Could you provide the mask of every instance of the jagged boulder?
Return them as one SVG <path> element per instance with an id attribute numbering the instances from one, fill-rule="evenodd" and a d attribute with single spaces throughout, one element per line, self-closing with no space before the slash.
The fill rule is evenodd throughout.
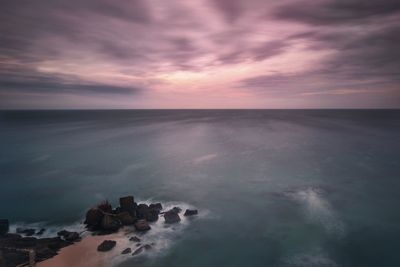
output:
<path id="1" fill-rule="evenodd" d="M 120 207 L 120 211 L 125 212 L 123 211 L 127 212 L 132 213 L 130 214 L 135 215 L 135 206 L 134 197 L 132 196 L 125 196 L 127 197 L 122 197 L 119 199 Z"/>
<path id="2" fill-rule="evenodd" d="M 4 235 L 8 233 L 9 229 L 9 221 L 6 219 L 0 219 L 0 235 Z"/>
<path id="3" fill-rule="evenodd" d="M 92 208 L 88 210 L 86 214 L 85 224 L 90 228 L 98 228 L 101 224 L 102 220 L 104 216 L 104 212 L 98 208 Z"/>
<path id="4" fill-rule="evenodd" d="M 160 203 L 153 203 L 149 205 L 149 209 L 153 210 L 157 210 L 159 213 L 162 209 L 162 204 Z"/>
<path id="5" fill-rule="evenodd" d="M 170 224 L 172 223 L 176 223 L 180 221 L 181 220 L 178 213 L 174 210 L 172 210 L 174 209 L 170 210 L 164 213 L 165 224 L 166 223 Z"/>
<path id="6" fill-rule="evenodd" d="M 139 204 L 137 207 L 136 214 L 139 219 L 145 219 L 149 211 L 149 209 L 148 205 L 144 204 Z"/>
<path id="7" fill-rule="evenodd" d="M 146 218 L 147 221 L 152 222 L 157 221 L 158 219 L 158 217 L 159 211 L 154 209 L 149 209 L 147 213 L 145 218 Z"/>
<path id="8" fill-rule="evenodd" d="M 136 219 L 136 218 L 131 215 L 131 213 L 125 211 L 125 212 L 118 213 L 116 216 L 117 220 L 118 218 L 122 224 L 123 225 L 131 225 L 135 223 Z"/>
<path id="9" fill-rule="evenodd" d="M 104 230 L 114 232 L 112 231 L 117 231 L 122 225 L 119 219 L 118 219 L 114 216 L 113 216 L 106 214 L 103 218 L 101 222 L 101 229 Z"/>
<path id="10" fill-rule="evenodd" d="M 138 220 L 134 225 L 136 230 L 139 231 L 146 231 L 151 229 L 150 225 L 148 223 L 145 219 L 140 219 L 142 220 Z"/>
<path id="11" fill-rule="evenodd" d="M 198 210 L 194 209 L 193 210 L 189 209 L 186 209 L 185 214 L 184 212 L 184 216 L 189 216 L 196 215 L 198 214 Z"/>

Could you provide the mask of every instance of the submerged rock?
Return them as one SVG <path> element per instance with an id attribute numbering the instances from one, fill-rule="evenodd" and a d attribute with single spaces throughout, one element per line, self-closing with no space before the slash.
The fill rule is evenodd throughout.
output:
<path id="1" fill-rule="evenodd" d="M 35 233 L 36 232 L 35 229 L 29 228 L 26 229 L 22 228 L 17 228 L 16 231 L 16 233 L 21 234 L 23 234 L 27 236 L 33 236 Z"/>
<path id="2" fill-rule="evenodd" d="M 130 238 L 129 241 L 138 242 L 139 242 L 142 240 L 136 236 L 134 236 Z"/>
<path id="3" fill-rule="evenodd" d="M 4 235 L 8 233 L 9 229 L 9 221 L 6 219 L 0 219 L 0 235 Z"/>
<path id="4" fill-rule="evenodd" d="M 47 230 L 43 228 L 41 229 L 35 234 L 40 236 L 43 235 L 43 233 Z"/>
<path id="5" fill-rule="evenodd" d="M 194 209 L 193 210 L 189 209 L 186 209 L 185 214 L 184 212 L 184 216 L 189 216 L 196 215 L 198 214 L 198 210 Z"/>
<path id="6" fill-rule="evenodd" d="M 141 246 L 135 250 L 132 254 L 132 256 L 135 256 L 143 252 L 143 251 L 152 249 L 152 246 L 148 244 L 144 244 L 146 245 Z"/>
<path id="7" fill-rule="evenodd" d="M 132 252 L 131 248 L 127 248 L 125 249 L 120 253 L 123 254 L 127 254 Z"/>
<path id="8" fill-rule="evenodd" d="M 66 230 L 62 230 L 57 233 L 57 235 L 64 238 L 64 240 L 71 242 L 76 242 L 74 241 L 80 240 L 80 236 L 79 233 L 75 232 L 71 232 Z"/>
<path id="9" fill-rule="evenodd" d="M 164 215 L 165 223 L 171 224 L 172 223 L 176 223 L 180 221 L 181 220 L 177 212 L 172 209 L 172 210 L 165 212 Z"/>
<path id="10" fill-rule="evenodd" d="M 146 231 L 151 229 L 151 228 L 146 220 L 142 219 L 140 220 L 138 220 L 134 225 L 136 230 L 139 231 Z"/>
<path id="11" fill-rule="evenodd" d="M 104 241 L 97 247 L 97 251 L 104 252 L 109 251 L 115 247 L 116 243 L 116 241 L 110 240 L 106 240 Z"/>

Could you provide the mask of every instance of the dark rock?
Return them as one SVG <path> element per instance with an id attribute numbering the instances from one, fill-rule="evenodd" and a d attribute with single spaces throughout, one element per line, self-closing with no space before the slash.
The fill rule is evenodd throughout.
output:
<path id="1" fill-rule="evenodd" d="M 149 210 L 149 207 L 145 204 L 140 204 L 137 206 L 136 213 L 137 217 L 140 219 L 145 219 Z"/>
<path id="2" fill-rule="evenodd" d="M 136 236 L 134 236 L 130 238 L 129 241 L 138 242 L 139 242 L 142 240 Z"/>
<path id="3" fill-rule="evenodd" d="M 142 247 L 147 250 L 153 249 L 151 248 L 153 247 L 149 244 L 147 244 Z"/>
<path id="4" fill-rule="evenodd" d="M 9 229 L 9 221 L 6 219 L 0 219 L 0 235 L 4 235 L 8 233 Z"/>
<path id="5" fill-rule="evenodd" d="M 172 210 L 165 212 L 164 215 L 165 223 L 169 223 L 168 224 L 179 222 L 181 220 L 177 212 L 175 212 L 172 208 Z"/>
<path id="6" fill-rule="evenodd" d="M 131 248 L 127 248 L 125 249 L 120 253 L 123 254 L 127 254 L 132 252 Z"/>
<path id="7" fill-rule="evenodd" d="M 142 246 L 138 248 L 132 253 L 132 256 L 135 256 L 141 253 L 141 251 L 142 253 L 144 249 Z"/>
<path id="8" fill-rule="evenodd" d="M 91 208 L 86 214 L 85 224 L 87 224 L 87 226 L 94 229 L 99 227 L 103 218 L 104 214 L 99 208 Z"/>
<path id="9" fill-rule="evenodd" d="M 179 213 L 183 210 L 179 207 L 174 207 L 170 210 L 176 213 Z"/>
<path id="10" fill-rule="evenodd" d="M 162 206 L 161 203 L 153 203 L 155 204 L 150 204 L 149 207 L 149 209 L 156 210 L 160 212 L 162 210 Z"/>
<path id="11" fill-rule="evenodd" d="M 57 236 L 59 236 L 63 237 L 69 233 L 70 232 L 66 230 L 62 230 L 58 232 L 57 231 Z"/>
<path id="12" fill-rule="evenodd" d="M 141 253 L 145 250 L 149 250 L 152 249 L 152 246 L 148 244 L 147 244 L 145 245 L 144 245 L 135 250 L 132 255 L 135 256 Z"/>
<path id="13" fill-rule="evenodd" d="M 103 202 L 98 205 L 97 208 L 104 212 L 110 213 L 111 211 L 112 213 L 112 207 L 110 203 L 107 200 Z"/>
<path id="14" fill-rule="evenodd" d="M 29 228 L 26 229 L 22 228 L 17 228 L 16 231 L 17 233 L 26 235 L 27 236 L 33 236 L 35 233 L 36 232 L 35 229 Z"/>
<path id="15" fill-rule="evenodd" d="M 135 211 L 135 207 L 134 198 L 133 196 L 125 196 L 127 197 L 122 197 L 119 199 L 120 207 L 121 211 L 125 211 L 131 213 L 132 215 Z"/>
<path id="16" fill-rule="evenodd" d="M 65 240 L 70 242 L 74 242 L 81 239 L 80 238 L 80 237 L 78 233 L 76 232 L 71 232 L 66 235 L 64 237 Z"/>
<path id="17" fill-rule="evenodd" d="M 137 243 L 136 246 L 137 247 L 141 246 L 141 243 Z"/>
<path id="18" fill-rule="evenodd" d="M 108 215 L 104 215 L 103 220 L 102 218 L 101 226 L 102 230 L 111 231 L 117 231 L 122 225 L 120 221 L 116 218 L 114 216 Z"/>
<path id="19" fill-rule="evenodd" d="M 151 228 L 146 220 L 142 219 L 140 220 L 138 220 L 134 225 L 136 230 L 139 231 L 146 231 L 151 229 Z"/>
<path id="20" fill-rule="evenodd" d="M 62 230 L 57 233 L 57 235 L 64 238 L 64 240 L 71 242 L 76 242 L 74 241 L 80 240 L 80 238 L 79 233 L 75 232 L 71 232 L 66 230 Z"/>
<path id="21" fill-rule="evenodd" d="M 73 243 L 64 240 L 59 237 L 55 237 L 51 238 L 45 238 L 37 239 L 37 247 L 47 247 L 53 250 L 57 251 L 62 248 L 72 244 Z"/>
<path id="22" fill-rule="evenodd" d="M 131 213 L 124 211 L 126 212 L 122 212 L 116 215 L 116 218 L 119 219 L 123 226 L 124 225 L 133 225 L 136 220 L 136 218 L 131 215 Z"/>
<path id="23" fill-rule="evenodd" d="M 35 234 L 40 236 L 43 235 L 43 233 L 47 230 L 43 228 L 41 229 Z"/>
<path id="24" fill-rule="evenodd" d="M 184 216 L 189 216 L 196 215 L 198 214 L 198 210 L 194 209 L 193 210 L 189 209 L 186 209 L 185 214 L 184 212 Z"/>
<path id="25" fill-rule="evenodd" d="M 106 240 L 104 241 L 97 247 L 97 251 L 104 252 L 109 251 L 115 247 L 116 243 L 116 241 L 110 240 Z"/>
<path id="26" fill-rule="evenodd" d="M 147 213 L 145 218 L 146 218 L 147 221 L 152 222 L 157 221 L 158 219 L 158 217 L 159 211 L 154 209 L 149 209 Z"/>

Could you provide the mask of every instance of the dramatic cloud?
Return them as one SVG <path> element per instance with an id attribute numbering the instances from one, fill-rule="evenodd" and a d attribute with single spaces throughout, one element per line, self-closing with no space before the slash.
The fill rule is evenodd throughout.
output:
<path id="1" fill-rule="evenodd" d="M 193 1 L 171 0 L 127 0 L 123 1 L 101 0 L 68 1 L 62 0 L 19 1 L 0 0 L 0 108 L 52 108 L 56 106 L 90 108 L 108 107 L 143 108 L 251 108 L 364 107 L 400 107 L 400 51 L 400 30 L 398 24 L 400 17 L 400 3 L 394 0 L 371 1 L 361 0 L 272 1 L 252 0 L 199 0 Z"/>

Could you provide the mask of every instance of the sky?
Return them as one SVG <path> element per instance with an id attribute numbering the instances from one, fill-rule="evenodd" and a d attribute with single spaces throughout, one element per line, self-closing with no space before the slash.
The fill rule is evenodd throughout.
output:
<path id="1" fill-rule="evenodd" d="M 94 109 L 127 108 L 138 109 L 171 108 L 400 108 L 400 1 L 396 0 L 269 0 L 34 0 L 0 0 L 0 109 Z"/>

